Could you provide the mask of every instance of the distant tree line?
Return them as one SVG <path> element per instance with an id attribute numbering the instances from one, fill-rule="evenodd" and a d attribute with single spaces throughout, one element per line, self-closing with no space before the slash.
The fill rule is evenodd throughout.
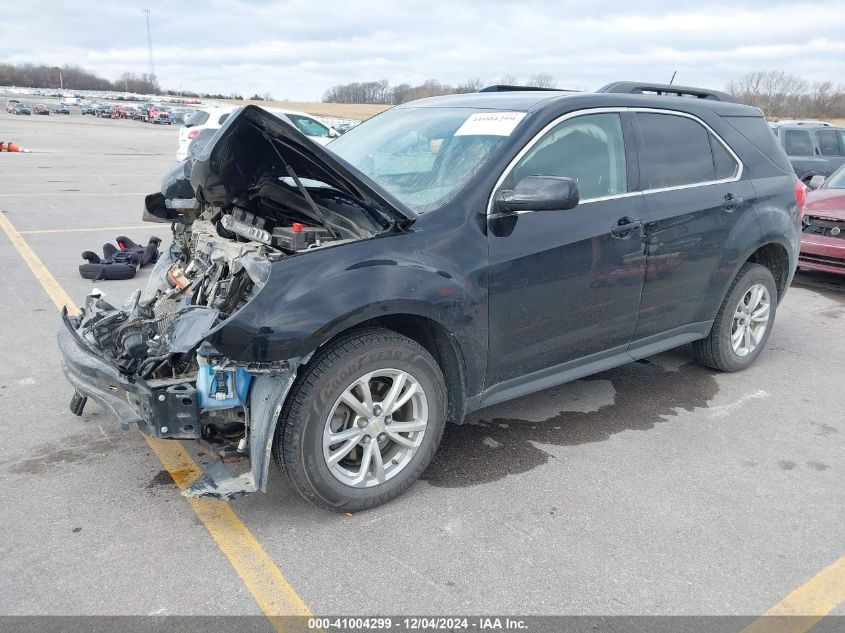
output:
<path id="1" fill-rule="evenodd" d="M 14 65 L 10 64 L 0 64 L 0 85 L 56 90 L 63 88 L 66 91 L 110 91 L 143 94 L 160 94 L 184 97 L 222 99 L 244 99 L 241 95 L 234 93 L 225 95 L 200 93 L 189 91 L 162 90 L 155 76 L 147 73 L 138 74 L 124 71 L 115 82 L 104 78 L 73 64 L 66 64 L 60 67 L 55 66 L 24 63 Z M 271 94 L 265 93 L 262 98 L 269 99 Z"/>
<path id="2" fill-rule="evenodd" d="M 781 71 L 769 70 L 751 72 L 729 83 L 726 90 L 741 102 L 760 108 L 768 119 L 799 118 L 845 118 L 845 88 L 830 81 L 810 83 L 795 75 Z"/>
<path id="3" fill-rule="evenodd" d="M 140 75 L 126 71 L 114 82 L 101 77 L 74 64 L 67 64 L 62 67 L 27 63 L 15 64 L 0 64 L 0 85 L 10 85 L 46 89 L 113 91 L 141 93 L 159 93 L 161 89 L 154 75 L 144 73 Z"/>
<path id="4" fill-rule="evenodd" d="M 413 86 L 407 83 L 392 85 L 386 80 L 342 84 L 331 87 L 323 95 L 323 102 L 332 103 L 362 103 L 396 105 L 426 97 L 477 92 L 485 85 L 480 78 L 472 78 L 455 85 L 444 83 L 436 79 L 429 79 L 419 85 Z M 542 73 L 529 78 L 525 85 L 541 87 L 555 87 L 555 79 L 550 75 Z M 516 84 L 516 79 L 510 75 L 504 75 L 495 83 Z"/>

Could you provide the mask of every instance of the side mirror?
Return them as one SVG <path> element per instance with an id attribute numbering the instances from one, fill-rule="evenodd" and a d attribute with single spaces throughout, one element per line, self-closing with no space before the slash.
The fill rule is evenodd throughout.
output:
<path id="1" fill-rule="evenodd" d="M 537 211 L 568 210 L 574 208 L 579 202 L 579 194 L 576 182 L 572 179 L 566 177 L 544 176 L 535 175 L 526 177 L 519 181 L 513 190 L 500 190 L 495 199 L 496 210 L 501 213 L 512 213 L 522 211 Z"/>
<path id="2" fill-rule="evenodd" d="M 826 179 L 823 175 L 818 174 L 811 177 L 808 184 L 809 188 L 814 190 L 820 188 Z"/>

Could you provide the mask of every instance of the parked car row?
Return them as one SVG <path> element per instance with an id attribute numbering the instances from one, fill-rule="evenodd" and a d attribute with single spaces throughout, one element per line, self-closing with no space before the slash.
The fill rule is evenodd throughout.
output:
<path id="1" fill-rule="evenodd" d="M 6 103 L 6 112 L 17 115 L 31 115 L 32 111 L 30 107 L 16 99 L 8 99 Z"/>

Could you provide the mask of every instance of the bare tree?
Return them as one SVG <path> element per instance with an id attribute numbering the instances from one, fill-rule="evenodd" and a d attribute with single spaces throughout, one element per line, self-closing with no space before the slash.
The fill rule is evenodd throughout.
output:
<path id="1" fill-rule="evenodd" d="M 481 79 L 476 77 L 477 78 L 471 78 L 456 86 L 455 91 L 457 93 L 469 93 L 478 92 L 483 86 Z"/>
<path id="2" fill-rule="evenodd" d="M 498 83 L 502 85 L 514 85 L 517 83 L 517 79 L 515 75 L 511 74 L 504 74 L 499 77 Z"/>
<path id="3" fill-rule="evenodd" d="M 835 86 L 830 80 L 814 84 L 809 96 L 812 115 L 818 117 L 825 117 L 829 116 L 835 112 L 837 106 L 845 101 L 845 97 L 842 86 Z"/>
<path id="4" fill-rule="evenodd" d="M 527 85 L 532 87 L 545 88 L 554 88 L 557 84 L 554 78 L 549 73 L 538 73 L 529 78 Z"/>
<path id="5" fill-rule="evenodd" d="M 758 107 L 762 110 L 767 118 L 774 119 L 782 117 L 794 112 L 797 108 L 798 104 L 807 91 L 807 82 L 796 76 L 782 71 L 753 71 L 738 79 L 729 83 L 727 88 L 729 92 L 739 100 L 744 103 Z"/>

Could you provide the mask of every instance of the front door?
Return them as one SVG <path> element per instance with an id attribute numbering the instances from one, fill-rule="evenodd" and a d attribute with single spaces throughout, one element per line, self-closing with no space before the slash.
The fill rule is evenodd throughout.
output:
<path id="1" fill-rule="evenodd" d="M 532 144 L 508 173 L 499 189 L 511 189 L 523 178 L 530 175 L 566 176 L 577 181 L 581 201 L 574 209 L 502 214 L 493 209 L 488 219 L 489 255 L 489 355 L 486 387 L 587 357 L 625 348 L 634 332 L 645 268 L 645 254 L 639 222 L 643 209 L 642 195 L 636 192 L 637 173 L 633 158 L 633 133 L 620 111 L 573 115 L 554 126 Z"/>

